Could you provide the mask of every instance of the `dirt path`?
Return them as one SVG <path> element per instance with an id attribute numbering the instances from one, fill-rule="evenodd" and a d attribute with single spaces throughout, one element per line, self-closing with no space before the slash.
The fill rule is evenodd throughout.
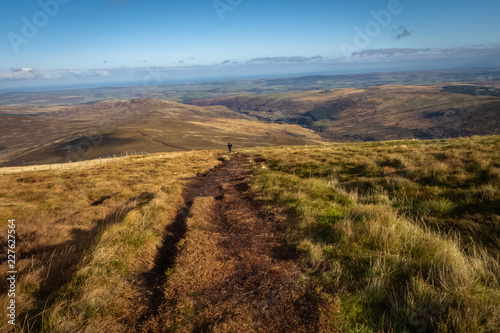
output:
<path id="1" fill-rule="evenodd" d="M 170 226 L 163 246 L 160 250 L 154 268 L 146 277 L 147 285 L 151 290 L 148 313 L 140 319 L 137 329 L 146 332 L 168 331 L 177 332 L 223 332 L 227 331 L 248 332 L 316 332 L 319 315 L 317 298 L 301 284 L 301 274 L 295 262 L 295 252 L 280 244 L 276 236 L 272 218 L 266 215 L 252 198 L 247 185 L 248 163 L 244 156 L 235 155 L 232 159 L 197 177 L 190 182 L 183 193 L 185 204 L 179 211 L 174 223 Z M 165 280 L 165 270 L 170 274 L 165 285 L 160 284 Z"/>

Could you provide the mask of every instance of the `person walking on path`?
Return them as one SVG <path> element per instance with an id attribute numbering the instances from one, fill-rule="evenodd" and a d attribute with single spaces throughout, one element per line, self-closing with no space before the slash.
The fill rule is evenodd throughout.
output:
<path id="1" fill-rule="evenodd" d="M 232 150 L 232 144 L 229 140 L 228 145 L 228 150 L 230 154 Z"/>

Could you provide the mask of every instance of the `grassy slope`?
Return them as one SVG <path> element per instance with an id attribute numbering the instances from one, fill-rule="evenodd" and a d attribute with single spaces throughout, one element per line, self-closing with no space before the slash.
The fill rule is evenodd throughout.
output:
<path id="1" fill-rule="evenodd" d="M 487 135 L 498 134 L 500 97 L 467 95 L 442 92 L 442 83 L 427 86 L 391 85 L 358 89 L 351 88 L 347 89 L 323 90 L 257 96 L 247 95 L 224 97 L 193 101 L 197 105 L 223 105 L 235 111 L 253 115 L 269 121 L 282 121 L 301 125 L 318 131 L 323 137 L 337 141 L 356 141 L 387 140 L 411 138 L 429 139 L 476 135 Z"/>
<path id="2" fill-rule="evenodd" d="M 340 144 L 321 147 L 286 148 L 257 151 L 254 156 L 256 177 L 252 186 L 266 205 L 289 219 L 282 227 L 290 242 L 296 245 L 303 253 L 304 266 L 317 289 L 330 308 L 331 329 L 346 332 L 419 332 L 428 331 L 451 332 L 491 332 L 500 330 L 500 270 L 498 249 L 500 225 L 500 137 L 492 137 L 422 142 L 412 141 L 355 144 Z"/>
<path id="3" fill-rule="evenodd" d="M 264 204 L 285 217 L 282 229 L 287 241 L 297 246 L 302 253 L 301 262 L 308 279 L 322 297 L 330 331 L 357 332 L 398 331 L 490 332 L 498 330 L 500 301 L 498 252 L 500 183 L 499 137 L 472 138 L 435 141 L 409 141 L 298 147 L 284 147 L 249 150 L 255 161 L 253 187 Z M 9 218 L 16 218 L 18 235 L 18 323 L 34 331 L 42 327 L 46 332 L 66 332 L 80 329 L 122 331 L 133 328 L 140 290 L 136 283 L 140 275 L 150 270 L 165 226 L 171 223 L 181 199 L 180 193 L 187 178 L 218 164 L 213 152 L 186 152 L 130 158 L 109 162 L 105 165 L 61 172 L 41 172 L 20 182 L 17 173 L 0 177 L 0 216 L 3 231 Z M 4 306 L 7 299 L 2 291 L 0 305 Z M 0 244 L 6 244 L 5 233 L 1 233 Z M 6 289 L 5 280 L 0 287 Z"/>
<path id="4" fill-rule="evenodd" d="M 84 327 L 91 331 L 108 327 L 121 330 L 117 321 L 129 316 L 131 300 L 137 292 L 134 284 L 140 275 L 152 267 L 157 248 L 161 243 L 163 230 L 172 220 L 178 205 L 182 200 L 180 193 L 186 178 L 208 169 L 219 163 L 214 153 L 203 151 L 125 158 L 96 167 L 50 172 L 40 172 L 35 176 L 18 179 L 19 175 L 5 175 L 0 178 L 0 195 L 2 230 L 6 228 L 7 219 L 15 218 L 17 225 L 17 268 L 19 272 L 17 300 L 17 323 L 27 331 L 37 331 L 43 326 L 46 332 L 69 332 Z M 5 293 L 6 281 L 0 284 L 1 291 L 0 303 L 4 308 L 8 300 Z M 5 251 L 2 255 L 2 271 L 6 271 Z M 1 244 L 6 244 L 5 231 L 0 237 Z M 6 331 L 7 323 L 2 321 L 0 331 Z"/>
<path id="5" fill-rule="evenodd" d="M 221 106 L 207 107 L 199 107 L 164 101 L 142 99 L 127 101 L 109 101 L 85 105 L 47 108 L 36 107 L 26 108 L 25 112 L 42 113 L 41 116 L 0 116 L 0 125 L 5 125 L 5 130 L 0 133 L 0 145 L 8 147 L 0 154 L 0 165 L 23 165 L 77 161 L 123 154 L 132 151 L 144 152 L 183 151 L 199 149 L 223 149 L 230 139 L 236 148 L 288 144 L 296 145 L 321 141 L 320 136 L 310 130 L 293 125 L 268 124 L 237 113 Z M 21 113 L 15 107 L 12 112 Z"/>

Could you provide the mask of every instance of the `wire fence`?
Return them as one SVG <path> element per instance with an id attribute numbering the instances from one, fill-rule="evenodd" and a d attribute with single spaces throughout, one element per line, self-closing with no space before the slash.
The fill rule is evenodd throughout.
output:
<path id="1" fill-rule="evenodd" d="M 74 161 L 70 161 L 66 163 L 57 163 L 38 165 L 27 166 L 9 167 L 0 168 L 0 175 L 18 173 L 23 178 L 29 176 L 35 176 L 43 171 L 62 171 L 81 168 L 94 166 L 98 165 L 102 165 L 114 160 L 126 157 L 135 156 L 147 156 L 151 153 L 143 151 L 126 151 L 121 153 L 115 153 L 111 155 L 100 156 L 99 158 L 88 160 Z"/>

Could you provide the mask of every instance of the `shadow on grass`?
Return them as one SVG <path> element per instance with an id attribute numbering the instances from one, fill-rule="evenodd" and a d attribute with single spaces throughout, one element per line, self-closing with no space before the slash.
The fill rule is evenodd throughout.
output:
<path id="1" fill-rule="evenodd" d="M 182 194 L 184 201 L 183 207 L 179 208 L 176 216 L 173 222 L 166 227 L 162 244 L 156 255 L 153 268 L 142 275 L 143 284 L 148 302 L 148 310 L 134 323 L 135 327 L 140 328 L 148 318 L 157 317 L 160 307 L 165 300 L 163 287 L 167 276 L 167 272 L 175 266 L 178 252 L 178 244 L 180 240 L 184 238 L 187 228 L 187 220 L 193 203 L 196 197 L 203 196 L 212 196 L 217 197 L 222 196 L 222 188 L 215 179 L 225 173 L 223 168 L 227 162 L 227 160 L 214 168 L 191 179 L 184 189 Z"/>
<path id="2" fill-rule="evenodd" d="M 147 312 L 139 318 L 136 325 L 139 327 L 143 324 L 145 320 L 151 316 L 156 316 L 161 305 L 164 299 L 164 293 L 163 288 L 166 276 L 166 272 L 174 267 L 178 251 L 178 245 L 179 241 L 184 238 L 187 227 L 186 223 L 193 201 L 192 200 L 185 202 L 184 206 L 179 209 L 173 223 L 166 226 L 165 235 L 162 242 L 162 246 L 158 249 L 153 268 L 149 271 L 143 274 L 144 286 L 150 294 L 149 299 L 149 308 Z"/>
<path id="3" fill-rule="evenodd" d="M 154 194 L 149 192 L 144 192 L 139 195 L 127 201 L 124 205 L 113 210 L 105 217 L 94 222 L 94 226 L 89 230 L 83 230 L 79 228 L 73 228 L 71 232 L 71 238 L 66 242 L 53 246 L 48 246 L 38 251 L 30 253 L 25 253 L 22 257 L 27 258 L 37 256 L 42 257 L 40 266 L 48 266 L 46 275 L 36 294 L 36 308 L 24 313 L 20 313 L 18 318 L 22 325 L 22 329 L 26 331 L 37 332 L 42 328 L 42 320 L 45 309 L 49 308 L 57 298 L 63 287 L 70 281 L 86 251 L 97 243 L 103 232 L 112 225 L 121 222 L 129 212 L 148 203 L 154 198 Z"/>

